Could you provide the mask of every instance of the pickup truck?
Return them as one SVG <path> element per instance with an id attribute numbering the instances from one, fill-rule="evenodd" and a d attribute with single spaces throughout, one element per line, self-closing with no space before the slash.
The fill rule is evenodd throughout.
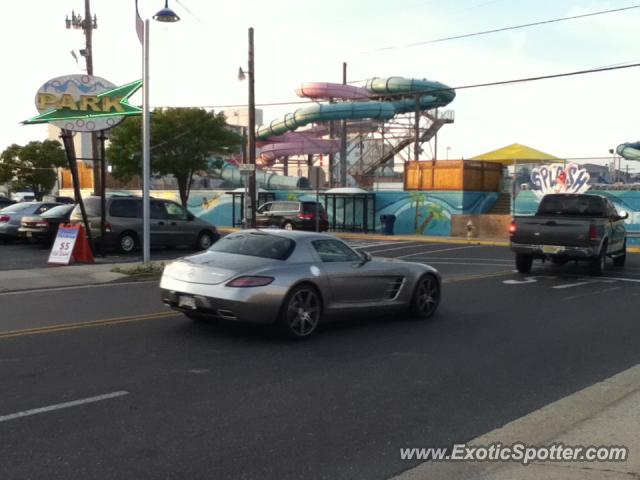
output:
<path id="1" fill-rule="evenodd" d="M 531 271 L 533 259 L 549 260 L 556 264 L 563 264 L 570 260 L 588 261 L 592 275 L 603 275 L 607 257 L 612 257 L 614 266 L 624 266 L 626 258 L 626 234 L 624 221 L 629 215 L 625 212 L 618 212 L 614 206 L 606 197 L 592 194 L 548 194 L 543 197 L 534 216 L 515 216 L 509 228 L 511 250 L 515 253 L 516 269 L 523 274 Z"/>

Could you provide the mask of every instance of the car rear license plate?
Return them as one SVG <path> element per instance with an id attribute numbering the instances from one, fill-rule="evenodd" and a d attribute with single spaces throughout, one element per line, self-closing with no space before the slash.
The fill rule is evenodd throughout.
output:
<path id="1" fill-rule="evenodd" d="M 197 308 L 195 298 L 190 296 L 180 296 L 178 302 L 178 306 L 195 310 Z"/>
<path id="2" fill-rule="evenodd" d="M 564 247 L 558 246 L 543 246 L 542 251 L 547 254 L 556 254 L 560 253 L 564 251 Z"/>

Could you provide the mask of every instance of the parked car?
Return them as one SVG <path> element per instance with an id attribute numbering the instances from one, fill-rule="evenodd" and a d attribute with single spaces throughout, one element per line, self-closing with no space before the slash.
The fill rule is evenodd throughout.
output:
<path id="1" fill-rule="evenodd" d="M 516 268 L 523 273 L 531 271 L 533 259 L 551 260 L 555 264 L 563 264 L 570 260 L 589 261 L 591 273 L 595 275 L 601 275 L 605 267 L 607 257 L 612 257 L 615 266 L 624 266 L 626 258 L 626 234 L 624 219 L 628 218 L 628 213 L 622 212 L 618 213 L 613 204 L 604 196 L 589 194 L 551 194 L 543 196 L 535 216 L 516 216 L 510 226 L 511 249 L 515 252 Z"/>
<path id="2" fill-rule="evenodd" d="M 66 196 L 60 196 L 48 195 L 44 197 L 43 198 L 44 201 L 53 201 L 58 203 L 67 204 L 74 204 L 76 203 L 74 198 Z"/>
<path id="3" fill-rule="evenodd" d="M 227 235 L 205 252 L 180 259 L 165 267 L 160 285 L 163 303 L 195 320 L 210 318 L 277 325 L 288 337 L 303 338 L 313 333 L 324 318 L 342 314 L 353 315 L 384 311 L 410 311 L 419 318 L 428 318 L 435 313 L 441 299 L 441 275 L 433 268 L 424 264 L 392 259 L 374 259 L 366 252 L 358 253 L 341 240 L 330 234 L 279 230 L 244 230 Z"/>
<path id="4" fill-rule="evenodd" d="M 17 202 L 28 202 L 35 201 L 36 199 L 35 195 L 33 192 L 29 191 L 23 191 L 19 192 L 15 192 L 11 194 L 12 199 L 16 201 Z"/>
<path id="5" fill-rule="evenodd" d="M 55 238 L 60 224 L 69 223 L 71 213 L 75 205 L 62 204 L 52 208 L 38 216 L 24 216 L 21 221 L 21 225 L 18 231 L 18 236 L 47 243 L 52 243 Z"/>
<path id="6" fill-rule="evenodd" d="M 18 239 L 18 230 L 21 224 L 21 220 L 25 216 L 39 215 L 56 206 L 60 205 L 59 203 L 49 202 L 19 202 L 0 210 L 0 239 L 7 241 Z"/>
<path id="7" fill-rule="evenodd" d="M 201 250 L 209 248 L 220 236 L 215 226 L 198 218 L 178 204 L 172 201 L 160 199 L 151 199 L 150 204 L 150 238 L 151 246 L 166 246 L 189 245 Z M 106 247 L 115 247 L 125 254 L 131 252 L 140 246 L 143 236 L 142 197 L 115 197 L 106 198 L 106 233 L 104 241 Z M 96 243 L 101 244 L 101 197 L 87 197 L 84 202 L 91 232 Z M 83 223 L 79 204 L 72 211 L 70 220 L 72 224 Z"/>
<path id="8" fill-rule="evenodd" d="M 4 208 L 17 202 L 15 202 L 15 201 L 6 197 L 2 196 L 0 196 L 0 209 Z"/>
<path id="9" fill-rule="evenodd" d="M 320 213 L 318 222 L 320 231 L 327 231 L 329 226 L 328 218 L 325 210 L 322 204 L 314 201 L 274 201 L 263 204 L 256 211 L 256 228 L 269 228 L 269 227 L 282 228 L 286 230 L 299 230 L 316 231 L 316 212 Z"/>

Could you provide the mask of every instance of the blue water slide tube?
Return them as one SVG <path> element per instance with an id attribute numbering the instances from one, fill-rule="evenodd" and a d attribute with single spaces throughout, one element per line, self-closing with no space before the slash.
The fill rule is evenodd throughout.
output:
<path id="1" fill-rule="evenodd" d="M 640 141 L 636 142 L 630 143 L 626 143 L 619 145 L 616 149 L 616 151 L 619 155 L 628 160 L 640 161 Z"/>
<path id="2" fill-rule="evenodd" d="M 288 131 L 292 131 L 313 122 L 321 122 L 346 119 L 357 120 L 364 119 L 387 120 L 393 117 L 397 112 L 391 103 L 374 101 L 365 102 L 350 102 L 322 104 L 318 104 L 298 109 L 293 112 L 273 121 L 257 130 L 257 140 L 263 140 L 276 135 L 280 135 Z"/>
<path id="3" fill-rule="evenodd" d="M 444 106 L 453 101 L 456 95 L 454 90 L 442 83 L 423 79 L 416 79 L 400 77 L 393 77 L 383 78 L 375 77 L 366 81 L 365 87 L 372 93 L 383 96 L 390 95 L 394 96 L 396 95 L 406 97 L 399 100 L 390 100 L 398 114 L 411 112 L 416 110 L 416 100 L 421 110 L 427 110 Z"/>

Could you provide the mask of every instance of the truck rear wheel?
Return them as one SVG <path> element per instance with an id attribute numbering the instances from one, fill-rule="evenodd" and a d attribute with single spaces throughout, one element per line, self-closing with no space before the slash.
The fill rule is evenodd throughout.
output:
<path id="1" fill-rule="evenodd" d="M 625 265 L 626 259 L 626 238 L 623 245 L 623 248 L 621 254 L 617 255 L 618 256 L 613 257 L 613 262 L 614 266 L 618 267 L 622 267 Z"/>
<path id="2" fill-rule="evenodd" d="M 598 256 L 592 258 L 590 265 L 590 273 L 595 276 L 599 276 L 603 275 L 605 269 L 607 252 L 607 246 L 608 245 L 604 244 Z"/>
<path id="3" fill-rule="evenodd" d="M 533 257 L 529 255 L 517 253 L 515 259 L 518 272 L 523 273 L 529 273 L 532 267 Z"/>

